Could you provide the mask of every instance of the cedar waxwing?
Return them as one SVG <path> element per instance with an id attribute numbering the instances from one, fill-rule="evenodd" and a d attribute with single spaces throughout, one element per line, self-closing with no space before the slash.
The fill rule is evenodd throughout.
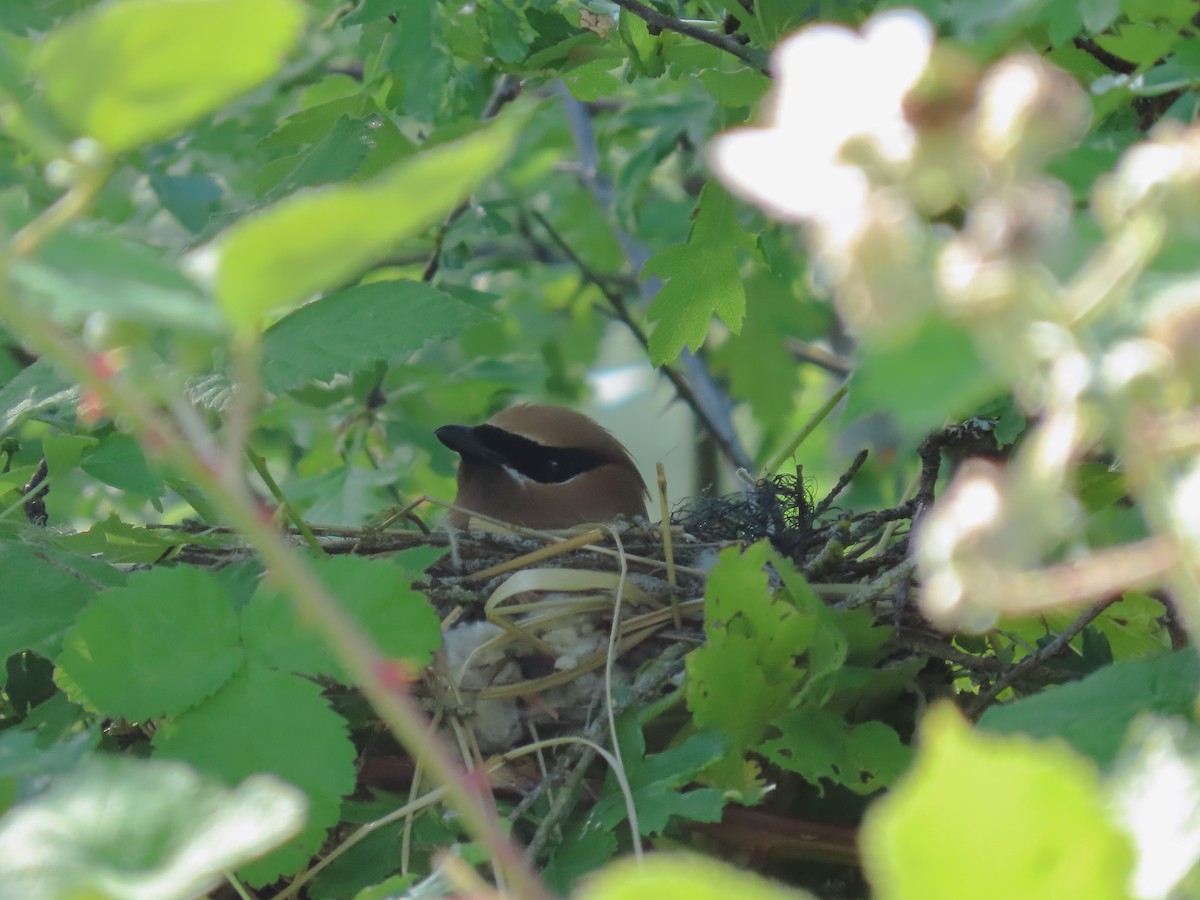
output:
<path id="1" fill-rule="evenodd" d="M 587 416 L 566 408 L 546 405 L 516 405 L 497 414 L 481 426 L 446 425 L 436 430 L 437 439 L 461 456 L 455 505 L 520 526 L 544 529 L 559 529 L 587 523 L 609 522 L 618 517 L 646 516 L 647 488 L 629 453 L 609 432 Z M 447 521 L 457 528 L 468 528 L 469 516 L 452 509 Z"/>

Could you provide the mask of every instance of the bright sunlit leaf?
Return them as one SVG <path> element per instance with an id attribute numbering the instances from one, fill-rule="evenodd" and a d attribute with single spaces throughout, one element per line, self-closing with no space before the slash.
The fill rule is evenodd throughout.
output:
<path id="1" fill-rule="evenodd" d="M 864 867 L 879 900 L 934 900 L 961 896 L 965 885 L 978 900 L 1059 900 L 1069 897 L 1109 900 L 1125 899 L 1133 862 L 1132 848 L 1111 817 L 1094 764 L 1057 742 L 1037 741 L 1023 737 L 997 737 L 974 731 L 949 703 L 931 708 L 920 729 L 920 750 L 913 768 L 889 794 L 869 808 L 861 833 Z"/>
<path id="2" fill-rule="evenodd" d="M 56 112 L 79 136 L 94 138 L 113 154 L 171 135 L 202 115 L 213 110 L 276 73 L 298 37 L 305 18 L 304 6 L 294 0 L 122 0 L 91 6 L 50 33 L 35 55 L 34 67 Z"/>

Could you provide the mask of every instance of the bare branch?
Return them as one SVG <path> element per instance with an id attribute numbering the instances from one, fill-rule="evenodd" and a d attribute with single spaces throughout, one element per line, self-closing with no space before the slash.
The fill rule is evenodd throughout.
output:
<path id="1" fill-rule="evenodd" d="M 613 0 L 618 6 L 644 20 L 652 29 L 673 31 L 707 44 L 734 56 L 753 68 L 769 75 L 768 68 L 734 38 L 728 35 L 712 32 L 693 24 L 662 13 L 636 0 Z"/>

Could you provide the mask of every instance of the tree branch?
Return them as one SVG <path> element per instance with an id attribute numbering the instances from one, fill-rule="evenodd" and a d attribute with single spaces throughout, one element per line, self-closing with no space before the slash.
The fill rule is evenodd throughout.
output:
<path id="1" fill-rule="evenodd" d="M 1095 602 L 1069 625 L 1058 636 L 1035 653 L 1022 660 L 983 692 L 972 705 L 968 713 L 971 720 L 978 720 L 979 716 L 991 705 L 1003 690 L 1059 654 L 1071 640 L 1122 596 L 1118 593 Z"/>
<path id="2" fill-rule="evenodd" d="M 695 39 L 730 54 L 759 71 L 769 75 L 767 67 L 735 39 L 728 35 L 712 32 L 690 23 L 662 13 L 636 0 L 612 0 L 621 8 L 644 20 L 652 29 L 667 30 Z"/>
<path id="3" fill-rule="evenodd" d="M 566 242 L 553 226 L 537 211 L 531 210 L 530 214 L 546 232 L 555 245 L 576 267 L 584 279 L 597 287 L 608 301 L 618 319 L 627 327 L 644 350 L 649 354 L 649 344 L 647 336 L 630 312 L 622 294 L 611 288 L 607 282 L 591 269 L 588 265 Z M 742 452 L 740 448 L 729 443 L 722 429 L 710 417 L 685 378 L 669 365 L 664 364 L 657 369 L 670 381 L 678 396 L 691 410 L 728 459 L 733 460 Z M 748 458 L 744 467 L 750 467 Z"/>
<path id="4" fill-rule="evenodd" d="M 712 378 L 702 360 L 685 348 L 679 357 L 686 376 L 678 376 L 687 383 L 690 394 L 703 413 L 699 419 L 733 467 L 753 470 L 753 464 L 733 426 L 730 403 Z M 578 151 L 582 170 L 581 179 L 602 210 L 612 212 L 611 186 L 598 174 L 598 159 L 594 134 L 586 108 L 559 82 L 559 92 L 565 105 L 569 126 Z M 623 251 L 632 273 L 639 273 L 650 255 L 649 249 L 633 239 L 615 224 L 610 228 Z M 657 284 L 638 281 L 642 301 L 649 303 L 657 292 Z"/>

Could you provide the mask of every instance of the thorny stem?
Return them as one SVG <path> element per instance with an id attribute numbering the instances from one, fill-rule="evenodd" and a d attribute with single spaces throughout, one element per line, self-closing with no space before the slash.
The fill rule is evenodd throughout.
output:
<path id="1" fill-rule="evenodd" d="M 288 593 L 301 616 L 314 623 L 385 723 L 414 756 L 423 760 L 463 818 L 464 827 L 486 846 L 515 896 L 538 899 L 548 896 L 536 875 L 502 831 L 483 781 L 470 781 L 432 730 L 407 688 L 405 674 L 396 662 L 383 656 L 342 609 L 301 556 L 272 525 L 246 487 L 240 468 L 228 472 L 209 454 L 200 455 L 181 435 L 176 426 L 136 384 L 98 373 L 92 369 L 92 354 L 45 318 L 29 311 L 0 284 L 0 311 L 11 329 L 68 375 L 97 396 L 109 413 L 118 415 L 153 454 L 167 459 L 219 504 L 231 525 L 245 536 L 265 564 L 270 579 Z M 32 253 L 42 240 L 87 208 L 103 180 L 101 175 L 85 179 L 14 237 L 13 243 L 21 253 Z"/>

